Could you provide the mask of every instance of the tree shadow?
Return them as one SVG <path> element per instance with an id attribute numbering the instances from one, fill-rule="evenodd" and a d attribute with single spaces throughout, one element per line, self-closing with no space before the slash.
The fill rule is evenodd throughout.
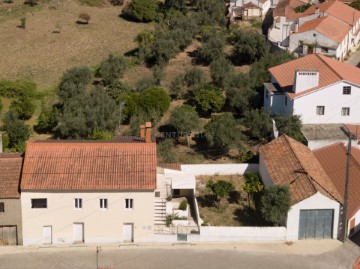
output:
<path id="1" fill-rule="evenodd" d="M 267 222 L 263 219 L 258 211 L 248 207 L 243 207 L 245 208 L 237 208 L 234 212 L 234 220 L 238 221 L 240 223 L 244 226 L 273 226 Z"/>
<path id="2" fill-rule="evenodd" d="M 88 22 L 83 21 L 79 20 L 76 20 L 76 24 L 81 25 L 88 25 Z"/>
<path id="3" fill-rule="evenodd" d="M 239 204 L 241 197 L 241 195 L 239 191 L 233 190 L 235 191 L 231 191 L 229 195 L 228 202 L 230 203 L 234 203 Z"/>
<path id="4" fill-rule="evenodd" d="M 207 194 L 203 196 L 198 196 L 197 199 L 198 202 L 201 207 L 214 207 L 216 203 L 216 199 L 215 195 Z"/>

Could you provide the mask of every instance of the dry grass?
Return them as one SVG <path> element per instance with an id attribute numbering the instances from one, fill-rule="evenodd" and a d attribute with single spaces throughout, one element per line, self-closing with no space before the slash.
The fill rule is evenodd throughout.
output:
<path id="1" fill-rule="evenodd" d="M 15 12 L 15 17 L 9 17 L 7 11 L 0 11 L 0 53 L 1 57 L 0 66 L 0 79 L 5 79 L 27 78 L 32 79 L 43 88 L 54 86 L 58 81 L 64 71 L 69 68 L 83 65 L 92 66 L 97 64 L 111 53 L 121 54 L 135 48 L 134 38 L 141 30 L 152 26 L 147 24 L 128 22 L 117 16 L 121 13 L 121 8 L 109 6 L 100 8 L 96 7 L 83 6 L 74 0 L 67 0 L 57 3 L 57 8 L 49 8 L 51 3 L 42 3 L 40 10 L 34 8 L 32 13 L 26 13 L 26 29 L 18 28 L 20 16 Z M 80 25 L 75 22 L 83 11 L 91 16 L 90 24 L 86 25 Z"/>
<path id="2" fill-rule="evenodd" d="M 196 194 L 199 204 L 199 208 L 201 217 L 204 221 L 204 223 L 213 226 L 262 226 L 267 224 L 261 219 L 256 211 L 247 207 L 247 194 L 243 191 L 244 181 L 242 175 L 228 175 L 224 176 L 216 175 L 214 176 L 198 176 L 196 179 Z M 233 183 L 235 190 L 227 201 L 222 201 L 220 209 L 210 203 L 211 192 L 205 187 L 210 180 L 216 181 L 221 180 L 225 180 Z"/>

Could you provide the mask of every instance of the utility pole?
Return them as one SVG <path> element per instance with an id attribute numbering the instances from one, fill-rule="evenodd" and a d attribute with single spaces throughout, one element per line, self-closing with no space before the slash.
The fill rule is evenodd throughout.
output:
<path id="1" fill-rule="evenodd" d="M 343 235 L 343 243 L 346 241 L 347 237 L 348 221 L 347 221 L 348 201 L 349 184 L 350 180 L 350 172 L 351 152 L 351 140 L 353 139 L 353 135 L 350 130 L 346 127 L 345 126 L 344 130 L 348 137 L 348 145 L 347 152 L 346 167 L 345 186 L 344 200 L 343 213 L 343 228 L 344 226 Z"/>

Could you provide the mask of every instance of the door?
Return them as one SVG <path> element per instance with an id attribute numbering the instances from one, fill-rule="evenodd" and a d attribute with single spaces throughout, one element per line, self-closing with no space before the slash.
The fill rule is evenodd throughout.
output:
<path id="1" fill-rule="evenodd" d="M 43 226 L 43 244 L 52 244 L 52 226 Z"/>
<path id="2" fill-rule="evenodd" d="M 123 241 L 129 242 L 133 242 L 133 223 L 124 223 L 123 226 Z"/>
<path id="3" fill-rule="evenodd" d="M 299 239 L 315 239 L 332 238 L 333 222 L 333 209 L 324 209 L 322 210 L 300 210 L 299 231 Z"/>
<path id="4" fill-rule="evenodd" d="M 73 226 L 73 241 L 78 243 L 80 242 L 84 242 L 84 224 L 82 223 L 74 223 Z"/>
<path id="5" fill-rule="evenodd" d="M 0 246 L 3 245 L 17 245 L 17 226 L 0 226 Z"/>

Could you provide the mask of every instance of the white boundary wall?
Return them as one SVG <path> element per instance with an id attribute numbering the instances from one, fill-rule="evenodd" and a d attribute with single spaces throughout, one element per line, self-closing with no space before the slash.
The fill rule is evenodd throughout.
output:
<path id="1" fill-rule="evenodd" d="M 208 175 L 228 175 L 243 174 L 246 172 L 258 172 L 259 168 L 259 164 L 250 164 L 245 163 L 241 164 L 210 164 L 188 165 L 181 165 L 181 171 L 185 173 L 191 174 L 195 176 Z"/>

